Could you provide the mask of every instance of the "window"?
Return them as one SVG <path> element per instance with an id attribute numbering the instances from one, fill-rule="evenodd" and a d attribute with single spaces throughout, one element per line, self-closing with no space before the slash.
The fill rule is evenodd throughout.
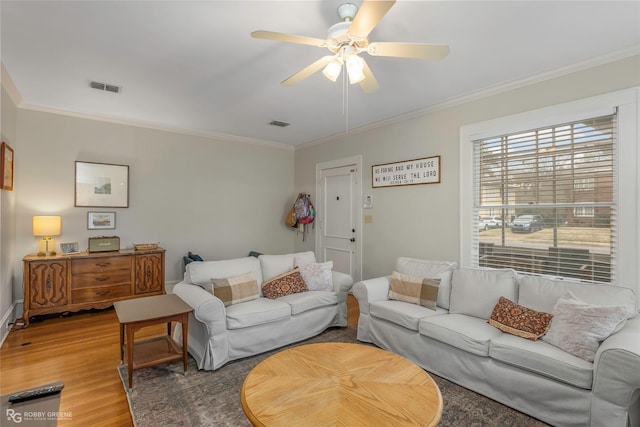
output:
<path id="1" fill-rule="evenodd" d="M 521 272 L 558 276 L 574 281 L 596 281 L 629 288 L 640 294 L 640 224 L 637 219 L 640 207 L 640 147 L 636 141 L 640 133 L 640 86 L 463 126 L 460 130 L 460 267 L 476 267 L 491 261 L 493 266 L 507 265 Z M 481 185 L 479 161 L 481 150 L 478 143 L 492 140 L 506 151 L 499 170 L 507 179 L 500 179 L 498 174 L 484 178 Z M 530 149 L 527 158 L 509 158 L 516 153 L 513 145 L 521 134 L 529 138 L 532 145 L 538 139 L 538 150 Z M 504 226 L 478 231 L 478 211 L 481 217 L 501 215 Z M 500 185 L 501 198 L 487 197 L 496 191 L 480 191 L 492 180 Z M 591 153 L 586 147 L 590 140 L 578 136 L 588 130 L 598 141 Z M 605 143 L 607 133 L 611 134 L 611 154 L 607 155 Z M 568 140 L 545 141 L 543 134 L 552 138 L 554 133 Z M 527 166 L 518 171 L 507 159 L 520 162 Z M 568 238 L 566 234 L 572 228 L 584 231 Z M 525 192 L 527 197 L 516 199 L 517 191 Z M 611 118 L 610 131 L 605 130 L 607 117 Z M 611 183 L 609 192 L 604 182 L 608 178 Z M 574 170 L 562 166 L 574 162 Z M 610 178 L 603 172 L 611 166 Z M 535 215 L 542 217 L 542 228 L 538 222 Z M 594 216 L 578 216 L 592 212 Z M 574 146 L 573 151 L 562 146 Z M 596 171 L 590 175 L 589 166 Z M 589 154 L 592 161 L 586 163 Z"/>
<path id="2" fill-rule="evenodd" d="M 574 217 L 594 217 L 595 209 L 594 207 L 578 207 L 574 208 Z"/>
<path id="3" fill-rule="evenodd" d="M 611 282 L 612 255 L 615 251 L 614 231 L 615 205 L 614 199 L 615 115 L 598 117 L 481 139 L 473 141 L 474 158 L 474 212 L 479 216 L 486 210 L 500 208 L 503 220 L 501 226 L 476 235 L 479 244 L 474 264 L 487 267 L 508 267 L 527 272 L 602 282 Z"/>

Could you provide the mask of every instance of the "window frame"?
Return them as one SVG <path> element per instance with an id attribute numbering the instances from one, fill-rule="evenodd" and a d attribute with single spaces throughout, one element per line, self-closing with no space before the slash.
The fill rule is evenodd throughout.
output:
<path id="1" fill-rule="evenodd" d="M 613 285 L 631 288 L 640 296 L 640 267 L 637 261 L 640 254 L 640 227 L 637 220 L 640 209 L 640 197 L 638 193 L 640 186 L 640 175 L 637 171 L 640 167 L 640 151 L 636 145 L 640 134 L 640 121 L 638 105 L 640 104 L 640 87 L 633 88 L 592 97 L 486 121 L 460 127 L 460 265 L 464 267 L 478 267 L 472 264 L 473 256 L 472 233 L 477 232 L 473 226 L 473 141 L 516 132 L 611 114 L 617 109 L 617 165 L 615 179 L 618 193 L 626 196 L 617 198 L 617 230 L 623 230 L 615 235 L 616 259 Z"/>

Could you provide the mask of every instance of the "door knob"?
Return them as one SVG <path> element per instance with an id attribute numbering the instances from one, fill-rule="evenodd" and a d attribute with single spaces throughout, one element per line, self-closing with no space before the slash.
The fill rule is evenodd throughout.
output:
<path id="1" fill-rule="evenodd" d="M 355 238 L 351 238 L 350 240 L 351 242 L 355 242 Z"/>

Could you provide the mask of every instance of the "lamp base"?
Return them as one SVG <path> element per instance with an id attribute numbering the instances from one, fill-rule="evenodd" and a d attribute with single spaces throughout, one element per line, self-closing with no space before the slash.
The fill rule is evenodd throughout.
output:
<path id="1" fill-rule="evenodd" d="M 37 256 L 56 256 L 55 246 L 56 248 L 56 243 L 55 239 L 51 238 L 44 238 L 38 241 L 38 251 Z"/>

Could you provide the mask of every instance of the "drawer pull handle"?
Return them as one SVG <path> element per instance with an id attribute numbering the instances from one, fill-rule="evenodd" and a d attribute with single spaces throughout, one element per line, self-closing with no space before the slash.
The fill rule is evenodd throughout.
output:
<path id="1" fill-rule="evenodd" d="M 105 281 L 109 280 L 111 278 L 108 276 L 104 277 L 98 277 L 94 280 L 102 282 Z"/>
<path id="2" fill-rule="evenodd" d="M 100 263 L 96 263 L 96 266 L 101 267 L 105 267 L 110 265 L 110 263 L 108 262 L 102 262 Z"/>
<path id="3" fill-rule="evenodd" d="M 110 290 L 104 290 L 106 291 L 102 291 L 96 292 L 97 297 L 98 296 L 102 296 L 106 295 L 110 293 Z"/>

